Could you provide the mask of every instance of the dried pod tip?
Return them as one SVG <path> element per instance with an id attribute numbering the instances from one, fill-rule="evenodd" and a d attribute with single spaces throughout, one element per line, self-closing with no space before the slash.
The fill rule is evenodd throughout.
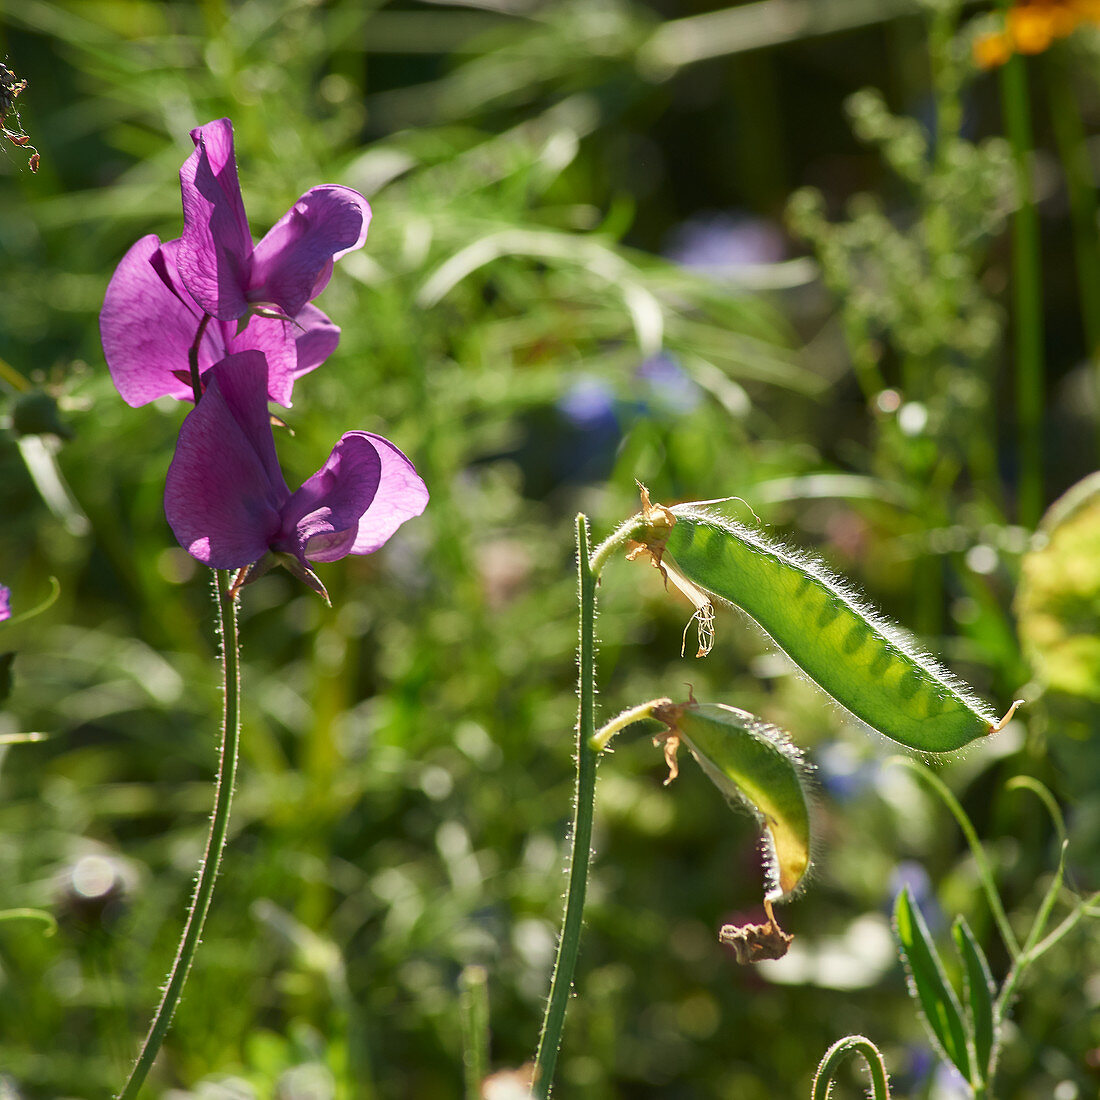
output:
<path id="1" fill-rule="evenodd" d="M 743 926 L 727 925 L 720 928 L 719 941 L 733 948 L 737 962 L 742 965 L 781 958 L 786 954 L 794 936 L 784 932 L 777 923 L 769 900 L 765 899 L 764 904 L 769 920 L 767 924 L 748 924 Z"/>

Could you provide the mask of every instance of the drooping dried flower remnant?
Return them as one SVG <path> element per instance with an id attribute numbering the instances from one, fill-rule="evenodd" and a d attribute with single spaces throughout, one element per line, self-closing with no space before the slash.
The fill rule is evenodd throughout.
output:
<path id="1" fill-rule="evenodd" d="M 30 144 L 30 138 L 23 130 L 22 123 L 14 102 L 27 87 L 27 81 L 18 77 L 15 72 L 3 64 L 0 64 L 0 129 L 5 137 L 14 145 L 29 152 L 28 166 L 33 174 L 38 171 L 40 155 L 34 146 Z M 14 116 L 17 129 L 9 127 L 9 119 Z"/>
<path id="2" fill-rule="evenodd" d="M 779 959 L 786 955 L 793 936 L 783 931 L 776 921 L 770 902 L 766 898 L 764 903 L 768 918 L 768 924 L 748 924 L 743 926 L 725 925 L 719 931 L 719 941 L 734 948 L 736 960 L 739 964 L 745 965 L 762 961 Z"/>

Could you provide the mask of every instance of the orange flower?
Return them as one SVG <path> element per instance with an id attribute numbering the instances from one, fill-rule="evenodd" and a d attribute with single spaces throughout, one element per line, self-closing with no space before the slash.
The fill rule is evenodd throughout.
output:
<path id="1" fill-rule="evenodd" d="M 973 53 L 975 64 L 982 69 L 991 69 L 1005 63 L 1013 53 L 1031 55 L 1044 52 L 1054 41 L 1068 36 L 1083 22 L 1100 23 L 1100 0 L 1018 0 L 1007 13 L 1003 31 L 993 32 L 979 36 L 974 42 Z"/>

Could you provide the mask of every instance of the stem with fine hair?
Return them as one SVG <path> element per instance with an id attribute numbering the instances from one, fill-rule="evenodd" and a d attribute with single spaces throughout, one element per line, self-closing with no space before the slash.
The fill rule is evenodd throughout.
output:
<path id="1" fill-rule="evenodd" d="M 556 959 L 536 1057 L 533 1094 L 539 1100 L 549 1097 L 578 954 L 591 851 L 591 838 L 594 807 L 597 752 L 590 744 L 594 731 L 595 661 L 595 639 L 594 635 L 596 575 L 589 560 L 589 535 L 586 517 L 581 513 L 577 518 L 577 537 L 580 635 L 578 649 L 578 713 L 576 759 L 577 773 L 567 895 Z"/>
<path id="2" fill-rule="evenodd" d="M 871 1040 L 863 1036 L 853 1034 L 840 1039 L 831 1046 L 822 1059 L 813 1080 L 811 1100 L 829 1100 L 838 1066 L 849 1054 L 855 1053 L 863 1058 L 871 1078 L 871 1100 L 890 1100 L 889 1079 L 882 1056 L 877 1047 Z"/>
<path id="3" fill-rule="evenodd" d="M 1001 74 L 1001 95 L 1005 129 L 1012 150 L 1018 199 L 1012 222 L 1013 236 L 1013 289 L 1016 378 L 1015 386 L 1019 475 L 1018 518 L 1022 525 L 1032 528 L 1037 525 L 1043 509 L 1042 428 L 1044 397 L 1044 379 L 1040 234 L 1030 164 L 1033 142 L 1025 58 L 1015 53 L 1003 67 Z M 1003 0 L 1004 9 L 1008 9 L 1010 0 Z"/>
<path id="4" fill-rule="evenodd" d="M 175 959 L 168 976 L 163 995 L 133 1069 L 117 1100 L 135 1100 L 158 1053 L 181 995 L 196 950 L 201 938 L 226 840 L 237 765 L 240 725 L 239 702 L 239 663 L 236 601 L 230 590 L 230 578 L 227 572 L 214 570 L 214 592 L 221 638 L 224 679 L 224 715 L 219 765 L 215 789 L 215 801 L 206 848 L 200 864 L 193 897 Z"/>

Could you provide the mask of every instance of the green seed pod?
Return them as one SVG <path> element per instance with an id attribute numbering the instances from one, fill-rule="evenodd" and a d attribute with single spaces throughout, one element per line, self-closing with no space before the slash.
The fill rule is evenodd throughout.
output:
<path id="1" fill-rule="evenodd" d="M 665 750 L 670 762 L 670 779 L 675 773 L 674 749 L 682 740 L 709 778 L 734 806 L 747 808 L 763 827 L 769 902 L 784 900 L 798 889 L 810 865 L 810 817 L 806 793 L 808 770 L 801 754 L 781 729 L 765 723 L 748 712 L 720 704 L 675 704 L 668 702 L 653 707 L 652 716 L 670 727 Z"/>
<path id="2" fill-rule="evenodd" d="M 960 681 L 919 648 L 911 637 L 893 626 L 815 560 L 762 537 L 756 531 L 690 504 L 667 509 L 650 505 L 642 514 L 648 522 L 645 544 L 656 562 L 670 573 L 679 573 L 694 587 L 744 609 L 812 680 L 863 722 L 901 744 L 925 752 L 938 753 L 957 749 L 977 738 L 1003 728 L 1016 706 L 1001 720 Z"/>

